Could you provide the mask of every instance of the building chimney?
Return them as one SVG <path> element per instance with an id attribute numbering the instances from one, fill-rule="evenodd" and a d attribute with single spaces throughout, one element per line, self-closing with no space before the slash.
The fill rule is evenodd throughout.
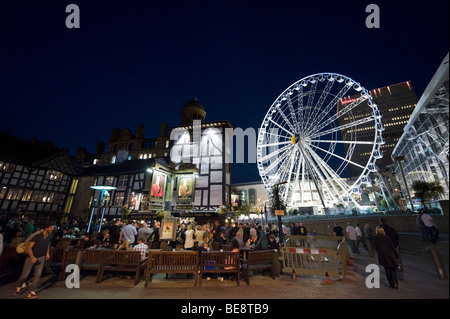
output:
<path id="1" fill-rule="evenodd" d="M 97 145 L 95 155 L 95 157 L 100 157 L 104 154 L 105 144 L 102 142 L 98 142 Z"/>
<path id="2" fill-rule="evenodd" d="M 145 130 L 146 128 L 142 125 L 138 125 L 137 128 L 136 139 L 142 139 L 144 138 Z"/>
<path id="3" fill-rule="evenodd" d="M 167 137 L 167 133 L 168 125 L 166 122 L 162 122 L 160 126 L 160 137 Z"/>

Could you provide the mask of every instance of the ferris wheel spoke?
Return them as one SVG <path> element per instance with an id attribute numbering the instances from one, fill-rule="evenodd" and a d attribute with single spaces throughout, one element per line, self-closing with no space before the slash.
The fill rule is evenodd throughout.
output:
<path id="1" fill-rule="evenodd" d="M 291 155 L 290 161 L 289 173 L 287 179 L 288 183 L 287 187 L 291 186 L 290 185 L 292 174 L 296 163 L 298 163 L 296 160 L 298 151 L 297 151 L 296 147 L 294 150 L 293 148 L 293 152 Z M 288 193 L 289 192 L 285 192 L 284 196 L 284 200 L 286 201 Z"/>
<path id="2" fill-rule="evenodd" d="M 260 146 L 262 147 L 277 146 L 288 144 L 289 144 L 293 143 L 289 140 L 288 141 L 278 142 L 271 143 L 267 144 L 261 144 Z"/>
<path id="3" fill-rule="evenodd" d="M 291 98 L 292 92 L 288 93 L 287 92 L 286 97 L 291 117 L 294 123 L 294 127 L 296 128 L 295 132 L 299 131 L 298 130 L 298 120 L 295 114 L 295 112 L 292 103 Z"/>
<path id="4" fill-rule="evenodd" d="M 361 168 L 365 169 L 365 167 L 355 162 L 351 161 L 348 159 L 340 156 L 334 153 L 332 153 L 317 146 L 311 144 L 311 147 L 313 147 L 331 155 L 344 161 L 348 162 L 348 163 Z"/>
<path id="5" fill-rule="evenodd" d="M 344 85 L 339 92 L 328 104 L 324 109 L 323 112 L 319 113 L 319 115 L 315 122 L 316 123 L 320 123 L 326 115 L 330 113 L 330 112 L 333 108 L 344 95 L 350 90 L 351 86 L 345 85 Z M 312 127 L 309 127 L 309 129 L 312 129 Z"/>
<path id="6" fill-rule="evenodd" d="M 286 116 L 282 109 L 280 107 L 279 103 L 280 102 L 276 103 L 276 107 L 279 113 L 282 117 L 286 124 L 288 125 L 292 132 L 294 132 L 296 131 L 294 127 L 287 117 Z M 289 133 L 292 135 L 293 135 L 293 133 Z M 272 121 L 273 120 L 270 120 L 274 123 L 276 123 Z M 277 124 L 278 126 L 278 123 Z"/>
<path id="7" fill-rule="evenodd" d="M 335 194 L 340 194 L 340 190 L 337 189 L 335 183 L 341 188 L 344 189 L 345 186 L 341 184 L 340 183 L 341 178 L 321 159 L 320 158 L 317 154 L 310 149 L 306 148 L 308 152 L 312 157 L 315 161 L 317 165 L 316 166 L 323 174 L 333 189 Z M 327 187 L 330 193 L 330 194 L 334 193 Z M 328 185 L 328 184 L 324 181 L 325 185 L 329 186 Z"/>
<path id="8" fill-rule="evenodd" d="M 262 158 L 262 162 L 264 162 L 268 159 L 286 151 L 287 150 L 291 147 L 292 147 L 293 144 L 291 142 L 291 145 L 288 145 L 282 148 L 276 150 L 267 154 L 267 155 Z"/>
<path id="9" fill-rule="evenodd" d="M 324 206 L 326 206 L 323 198 L 321 192 L 322 190 L 320 190 L 317 183 L 320 179 L 321 186 L 322 184 L 322 189 L 324 188 L 327 189 L 329 195 L 333 194 L 332 193 L 327 184 L 322 174 L 321 168 L 316 165 L 312 165 L 315 164 L 313 160 L 303 147 L 303 153 L 305 157 L 308 166 L 313 176 L 312 177 L 316 179 L 316 181 L 315 185 L 319 194 L 321 197 L 322 202 Z M 316 173 L 317 179 L 313 174 Z"/>
<path id="10" fill-rule="evenodd" d="M 304 125 L 301 129 L 301 132 L 304 132 L 306 129 L 307 120 L 310 118 L 310 114 L 313 107 L 314 96 L 315 96 L 318 83 L 318 81 L 317 79 L 312 83 L 310 91 L 308 92 L 308 96 L 307 103 L 305 107 L 305 111 L 304 116 L 305 114 L 306 123 L 304 120 Z"/>
<path id="11" fill-rule="evenodd" d="M 342 116 L 350 111 L 356 107 L 360 104 L 368 99 L 366 95 L 365 95 L 359 98 L 355 101 L 350 104 L 343 109 L 338 112 L 337 112 L 327 119 L 312 129 L 311 134 L 313 134 L 318 131 L 335 121 Z"/>
<path id="12" fill-rule="evenodd" d="M 345 129 L 363 124 L 367 123 L 368 122 L 376 120 L 371 116 L 369 117 L 363 118 L 354 122 L 346 124 L 324 131 L 313 134 L 309 136 L 310 139 L 314 138 L 332 133 L 341 131 Z"/>
<path id="13" fill-rule="evenodd" d="M 270 122 L 274 124 L 281 129 L 286 132 L 291 136 L 295 134 L 289 131 L 285 128 L 283 127 L 279 124 L 271 119 L 269 119 Z"/>
<path id="14" fill-rule="evenodd" d="M 265 170 L 265 173 L 271 172 L 275 166 L 279 164 L 286 156 L 290 154 L 288 151 L 287 151 L 282 154 L 282 155 L 277 157 L 274 162 L 269 165 Z M 274 154 L 272 153 L 268 155 L 274 156 Z M 279 153 L 281 152 L 276 152 Z"/>
<path id="15" fill-rule="evenodd" d="M 333 143 L 350 144 L 354 144 L 369 145 L 373 145 L 373 140 L 372 142 L 366 141 L 353 141 L 335 140 L 322 140 L 318 139 L 320 140 L 310 140 L 310 142 L 325 143 Z"/>
<path id="16" fill-rule="evenodd" d="M 297 84 L 296 90 L 298 91 L 297 95 L 298 109 L 297 107 L 298 113 L 297 111 L 299 122 L 299 129 L 302 127 L 304 118 L 303 115 L 304 108 L 303 103 L 303 86 L 299 84 Z"/>
<path id="17" fill-rule="evenodd" d="M 321 111 L 323 103 L 325 102 L 325 100 L 329 94 L 330 91 L 332 87 L 335 82 L 333 81 L 327 81 L 327 83 L 319 99 L 319 100 L 313 110 L 313 112 L 308 120 L 306 124 L 307 127 L 309 123 L 314 124 L 312 123 L 317 123 L 316 120 L 316 118 L 318 114 Z"/>
<path id="18" fill-rule="evenodd" d="M 306 148 L 313 158 L 315 158 L 316 162 L 323 167 L 325 171 L 329 174 L 330 174 L 331 180 L 335 182 L 343 191 L 347 190 L 350 186 L 341 178 L 340 178 L 339 174 L 332 168 L 323 160 L 320 157 L 317 153 L 308 146 L 304 147 Z"/>
<path id="19" fill-rule="evenodd" d="M 262 137 L 261 142 L 269 140 L 270 141 L 274 141 L 275 139 L 273 138 L 278 138 L 278 139 L 282 138 L 287 140 L 285 141 L 291 141 L 291 136 L 290 136 L 275 134 L 278 133 L 278 129 L 273 129 L 270 131 L 274 131 L 274 132 L 268 132 L 266 131 L 260 134 L 267 134 L 268 136 L 267 138 L 263 135 L 263 139 Z"/>

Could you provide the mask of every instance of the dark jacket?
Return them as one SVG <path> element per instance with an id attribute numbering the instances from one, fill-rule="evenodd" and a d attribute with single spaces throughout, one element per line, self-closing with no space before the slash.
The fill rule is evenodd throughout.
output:
<path id="1" fill-rule="evenodd" d="M 383 235 L 378 234 L 373 237 L 372 241 L 374 249 L 378 251 L 378 260 L 379 264 L 385 267 L 394 268 L 396 267 L 396 262 L 399 257 L 396 248 L 393 243 L 390 237 Z"/>
<path id="2" fill-rule="evenodd" d="M 399 245 L 399 238 L 398 234 L 395 229 L 391 227 L 386 224 L 382 224 L 384 225 L 379 225 L 384 229 L 386 236 L 387 236 L 391 239 L 395 247 L 398 247 Z"/>

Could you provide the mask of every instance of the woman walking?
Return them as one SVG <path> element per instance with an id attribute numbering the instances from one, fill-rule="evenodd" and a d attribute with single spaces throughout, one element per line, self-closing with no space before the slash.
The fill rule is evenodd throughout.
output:
<path id="1" fill-rule="evenodd" d="M 397 261 L 399 257 L 396 249 L 390 237 L 386 236 L 384 229 L 379 225 L 376 229 L 376 234 L 373 238 L 373 246 L 378 253 L 378 261 L 380 265 L 384 266 L 385 272 L 390 286 L 394 289 L 398 289 L 398 280 L 396 271 Z"/>

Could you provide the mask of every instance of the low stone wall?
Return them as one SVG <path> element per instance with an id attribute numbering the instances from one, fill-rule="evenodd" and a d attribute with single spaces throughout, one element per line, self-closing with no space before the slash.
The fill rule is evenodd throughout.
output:
<path id="1" fill-rule="evenodd" d="M 371 225 L 373 230 L 379 225 L 379 219 L 381 216 L 366 217 L 368 216 L 350 216 L 346 218 L 335 218 L 328 220 L 311 220 L 305 219 L 301 221 L 307 229 L 308 233 L 316 232 L 315 233 L 332 235 L 335 222 L 343 228 L 347 227 L 347 222 L 351 222 L 352 226 L 356 226 L 359 222 L 361 230 L 367 222 Z M 394 228 L 398 232 L 418 232 L 416 224 L 416 216 L 386 216 L 387 224 Z M 449 233 L 449 220 L 448 215 L 432 215 L 433 218 L 438 228 L 441 233 Z"/>

